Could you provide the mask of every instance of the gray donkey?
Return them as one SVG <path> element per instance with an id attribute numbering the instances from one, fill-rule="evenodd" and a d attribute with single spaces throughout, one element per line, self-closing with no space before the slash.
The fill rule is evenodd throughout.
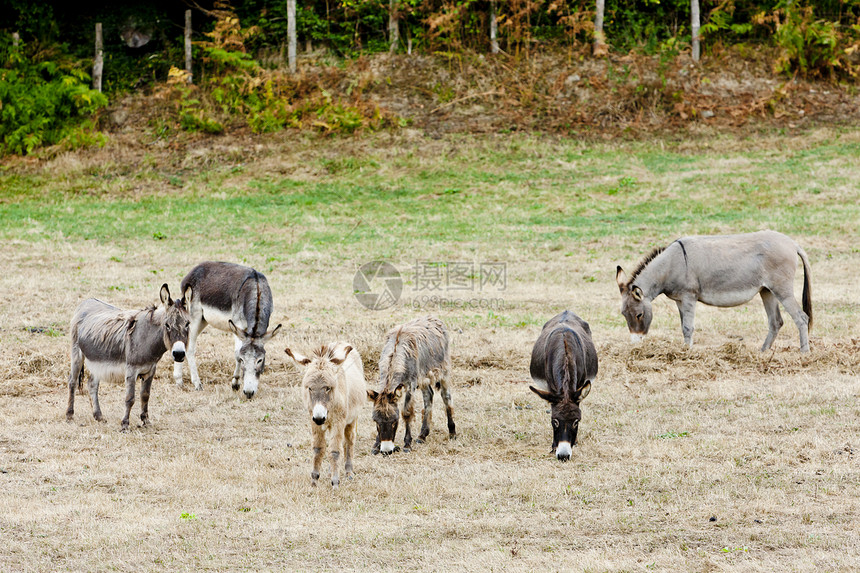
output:
<path id="1" fill-rule="evenodd" d="M 265 345 L 281 327 L 280 323 L 271 331 L 267 331 L 273 307 L 272 293 L 264 275 L 251 268 L 236 264 L 223 262 L 204 262 L 193 268 L 183 279 L 181 285 L 183 292 L 188 288 L 193 289 L 193 297 L 183 298 L 191 315 L 188 350 L 188 360 L 191 379 L 196 390 L 202 390 L 196 359 L 197 336 L 208 325 L 233 334 L 235 338 L 235 351 L 236 365 L 232 380 L 232 390 L 238 390 L 242 379 L 244 393 L 249 400 L 256 394 L 260 378 L 265 366 Z M 183 384 L 182 363 L 174 365 L 174 380 L 179 387 Z"/>
<path id="2" fill-rule="evenodd" d="M 679 309 L 685 343 L 692 345 L 696 301 L 720 307 L 738 306 L 760 294 L 768 317 L 769 331 L 761 350 L 769 350 L 783 323 L 779 308 L 781 302 L 794 321 L 799 331 L 801 352 L 809 352 L 808 333 L 812 326 L 812 305 L 810 265 L 805 251 L 790 238 L 778 232 L 768 230 L 753 233 L 722 236 L 695 236 L 678 239 L 667 247 L 654 249 L 628 278 L 621 267 L 617 267 L 616 279 L 622 298 L 622 311 L 634 341 L 648 333 L 652 317 L 651 300 L 662 294 L 675 301 Z M 802 310 L 794 296 L 794 280 L 799 255 L 804 269 Z"/>
<path id="3" fill-rule="evenodd" d="M 389 331 L 379 361 L 379 390 L 368 390 L 367 394 L 374 408 L 372 417 L 377 426 L 377 437 L 371 453 L 390 454 L 398 449 L 394 444 L 399 418 L 398 402 L 405 392 L 402 415 L 405 426 L 404 451 L 409 451 L 412 443 L 411 422 L 414 412 L 413 393 L 419 386 L 422 390 L 424 403 L 422 427 L 417 442 L 422 443 L 428 436 L 432 417 L 433 385 L 440 390 L 446 409 L 448 431 L 451 439 L 456 437 L 452 400 L 449 386 L 451 369 L 448 334 L 443 322 L 437 318 L 429 316 L 413 320 Z"/>
<path id="4" fill-rule="evenodd" d="M 67 419 L 73 420 L 76 387 L 81 387 L 85 365 L 90 374 L 88 384 L 94 419 L 104 421 L 98 399 L 99 384 L 103 380 L 124 379 L 126 383 L 126 409 L 122 424 L 122 431 L 128 431 L 130 413 L 135 397 L 135 381 L 141 377 L 141 419 L 144 426 L 148 421 L 148 404 L 151 386 L 156 370 L 157 363 L 167 350 L 171 349 L 173 359 L 177 362 L 184 361 L 189 331 L 189 314 L 181 300 L 172 300 L 166 283 L 160 289 L 161 306 L 138 310 L 122 310 L 96 299 L 87 299 L 79 305 L 71 321 L 71 369 L 68 382 L 69 392 Z M 192 291 L 186 288 L 185 296 L 190 298 Z"/>

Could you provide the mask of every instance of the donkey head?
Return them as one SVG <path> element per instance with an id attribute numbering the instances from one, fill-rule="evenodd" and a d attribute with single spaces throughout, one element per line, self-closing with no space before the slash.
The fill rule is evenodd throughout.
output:
<path id="1" fill-rule="evenodd" d="M 228 326 L 238 341 L 236 345 L 237 374 L 243 381 L 243 392 L 248 399 L 253 398 L 257 391 L 260 377 L 265 367 L 265 344 L 275 335 L 282 325 L 278 324 L 275 328 L 260 336 L 256 336 L 252 333 L 239 328 L 230 319 Z M 238 390 L 238 378 L 234 378 L 234 390 Z"/>
<path id="2" fill-rule="evenodd" d="M 551 421 L 553 429 L 553 442 L 552 447 L 559 461 L 568 461 L 572 454 L 572 445 L 576 444 L 579 424 L 581 420 L 580 402 L 589 394 L 591 387 L 591 381 L 587 381 L 568 398 L 560 396 L 546 390 L 530 386 L 531 390 L 551 404 Z"/>
<path id="3" fill-rule="evenodd" d="M 172 300 L 168 286 L 165 282 L 160 291 L 160 298 L 166 312 L 164 322 L 163 335 L 165 347 L 171 349 L 173 359 L 177 362 L 184 362 L 188 342 L 190 317 L 183 300 L 189 300 L 192 290 L 190 286 L 186 289 L 185 294 L 189 298 Z"/>
<path id="4" fill-rule="evenodd" d="M 299 367 L 306 367 L 303 376 L 302 386 L 305 391 L 305 403 L 312 420 L 316 425 L 322 425 L 327 421 L 331 405 L 334 399 L 337 388 L 337 368 L 341 365 L 352 350 L 351 346 L 333 349 L 323 345 L 322 349 L 316 350 L 314 358 L 310 358 L 286 348 L 285 351 L 295 362 Z"/>
<path id="5" fill-rule="evenodd" d="M 632 341 L 637 342 L 648 333 L 652 319 L 652 308 L 651 301 L 646 298 L 640 287 L 629 283 L 627 277 L 622 268 L 618 265 L 616 277 L 622 299 L 621 312 L 627 322 Z"/>
<path id="6" fill-rule="evenodd" d="M 377 437 L 373 452 L 388 455 L 400 449 L 393 444 L 398 427 L 400 414 L 398 404 L 404 388 L 404 383 L 400 382 L 395 387 L 393 391 L 387 391 L 379 392 L 368 389 L 367 394 L 368 398 L 373 404 L 373 412 L 372 417 L 377 427 Z"/>

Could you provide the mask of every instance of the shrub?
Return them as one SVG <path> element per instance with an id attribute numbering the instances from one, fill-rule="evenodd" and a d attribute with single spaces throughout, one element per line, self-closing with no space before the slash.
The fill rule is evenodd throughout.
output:
<path id="1" fill-rule="evenodd" d="M 108 103 L 107 97 L 88 87 L 89 75 L 60 55 L 50 53 L 51 61 L 33 61 L 26 57 L 23 46 L 8 45 L 0 45 L 0 59 L 7 64 L 0 69 L 0 153 L 28 154 L 40 146 L 53 145 L 70 136 L 74 141 L 70 145 L 81 144 L 99 139 L 84 138 L 80 129 L 84 120 L 92 116 Z"/>

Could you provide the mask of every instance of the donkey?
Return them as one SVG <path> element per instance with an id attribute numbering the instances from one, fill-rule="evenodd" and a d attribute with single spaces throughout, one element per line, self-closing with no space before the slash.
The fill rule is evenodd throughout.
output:
<path id="1" fill-rule="evenodd" d="M 181 285 L 183 292 L 190 287 L 194 294 L 193 298 L 185 299 L 191 316 L 188 350 L 188 361 L 191 378 L 196 390 L 202 390 L 196 359 L 197 337 L 207 325 L 232 333 L 235 338 L 235 353 L 236 365 L 232 379 L 232 389 L 238 391 L 241 379 L 245 396 L 250 399 L 256 394 L 260 378 L 265 366 L 265 345 L 281 327 L 280 323 L 272 330 L 267 332 L 273 304 L 271 291 L 265 276 L 252 268 L 225 262 L 204 262 L 193 268 L 183 279 Z M 174 365 L 174 380 L 180 388 L 183 382 L 182 363 Z"/>
<path id="2" fill-rule="evenodd" d="M 450 383 L 451 363 L 448 334 L 443 322 L 435 317 L 428 316 L 410 321 L 389 331 L 379 361 L 379 381 L 378 390 L 367 390 L 368 399 L 374 404 L 373 418 L 377 426 L 377 436 L 371 453 L 388 455 L 400 449 L 393 444 L 398 426 L 399 412 L 398 403 L 405 391 L 402 415 L 405 426 L 404 451 L 410 451 L 412 442 L 411 423 L 414 412 L 413 393 L 419 386 L 423 394 L 424 403 L 422 427 L 416 442 L 423 443 L 429 433 L 432 416 L 433 384 L 440 391 L 446 408 L 448 430 L 450 439 L 456 439 Z"/>
<path id="3" fill-rule="evenodd" d="M 713 306 L 730 307 L 745 303 L 759 293 L 768 316 L 769 332 L 760 351 L 769 350 L 783 323 L 778 303 L 782 303 L 799 330 L 801 352 L 809 352 L 808 333 L 812 326 L 812 305 L 810 265 L 805 251 L 790 238 L 778 232 L 768 230 L 753 233 L 722 236 L 695 236 L 678 239 L 667 247 L 654 249 L 639 265 L 628 279 L 621 267 L 617 267 L 616 279 L 622 298 L 622 313 L 626 320 L 633 341 L 637 341 L 648 332 L 652 318 L 651 300 L 662 294 L 675 301 L 679 309 L 685 343 L 692 346 L 695 306 L 697 301 Z M 794 281 L 798 255 L 805 269 L 801 308 L 794 296 Z"/>
<path id="4" fill-rule="evenodd" d="M 135 381 L 141 377 L 141 419 L 144 426 L 148 423 L 148 404 L 151 386 L 158 361 L 167 350 L 171 349 L 173 359 L 178 363 L 185 359 L 189 335 L 189 314 L 182 300 L 172 300 L 166 283 L 160 289 L 161 306 L 138 310 L 122 310 L 96 299 L 87 299 L 79 305 L 71 321 L 71 370 L 68 382 L 69 398 L 66 416 L 70 422 L 73 418 L 76 386 L 82 388 L 84 365 L 90 373 L 88 383 L 94 418 L 98 421 L 104 421 L 98 399 L 99 384 L 102 380 L 124 379 L 126 383 L 126 408 L 121 431 L 128 431 L 130 411 L 135 401 Z M 191 297 L 191 288 L 185 290 L 185 297 Z"/>
<path id="5" fill-rule="evenodd" d="M 312 421 L 313 453 L 312 486 L 317 486 L 327 435 L 330 436 L 331 460 L 331 486 L 336 489 L 339 484 L 338 462 L 342 451 L 345 456 L 344 468 L 347 479 L 353 476 L 353 453 L 357 430 L 357 421 L 365 398 L 366 386 L 361 356 L 351 345 L 341 342 L 323 346 L 315 351 L 310 358 L 286 348 L 285 352 L 304 370 L 302 385 L 304 402 Z"/>
<path id="6" fill-rule="evenodd" d="M 551 421 L 553 429 L 552 449 L 559 461 L 568 461 L 572 454 L 572 445 L 576 444 L 581 414 L 580 403 L 589 394 L 592 381 L 598 372 L 598 359 L 588 323 L 570 311 L 566 310 L 546 322 L 533 348 L 530 365 L 530 372 L 534 385 L 529 386 L 530 390 L 551 404 Z"/>

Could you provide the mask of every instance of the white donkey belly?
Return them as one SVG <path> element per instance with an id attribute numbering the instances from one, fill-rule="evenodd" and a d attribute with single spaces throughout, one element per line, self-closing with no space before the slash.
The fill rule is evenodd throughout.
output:
<path id="1" fill-rule="evenodd" d="M 125 364 L 112 362 L 95 362 L 85 358 L 85 365 L 87 369 L 94 378 L 100 382 L 117 381 L 124 381 L 126 372 Z"/>
<path id="2" fill-rule="evenodd" d="M 728 290 L 718 292 L 710 290 L 703 291 L 699 295 L 698 300 L 703 303 L 708 305 L 720 307 L 731 307 L 740 305 L 745 303 L 752 299 L 760 290 L 761 286 L 753 286 L 755 287 L 732 288 Z"/>
<path id="3" fill-rule="evenodd" d="M 210 306 L 202 305 L 203 311 L 203 317 L 207 324 L 219 330 L 231 332 L 228 322 L 232 320 L 237 327 L 244 330 L 247 326 L 244 316 L 240 315 L 234 315 L 231 310 L 226 312 Z"/>

